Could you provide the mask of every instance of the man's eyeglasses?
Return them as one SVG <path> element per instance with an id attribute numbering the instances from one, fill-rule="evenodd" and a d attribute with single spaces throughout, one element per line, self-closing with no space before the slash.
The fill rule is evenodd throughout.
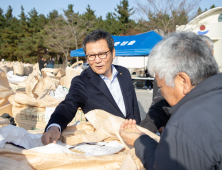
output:
<path id="1" fill-rule="evenodd" d="M 101 53 L 89 55 L 86 56 L 89 61 L 91 61 L 95 60 L 96 56 L 99 55 L 97 56 L 101 59 L 105 59 L 110 51 L 109 49 L 109 51 Z"/>

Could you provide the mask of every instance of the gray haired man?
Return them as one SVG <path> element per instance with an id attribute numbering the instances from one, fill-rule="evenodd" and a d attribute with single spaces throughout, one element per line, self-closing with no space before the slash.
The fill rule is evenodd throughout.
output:
<path id="1" fill-rule="evenodd" d="M 219 71 L 218 66 L 214 58 L 211 50 L 205 42 L 197 35 L 193 33 L 176 33 L 171 35 L 156 45 L 152 51 L 148 63 L 149 73 L 156 77 L 158 87 L 160 87 L 162 95 L 171 107 L 166 108 L 166 112 L 171 116 L 162 134 L 159 144 L 148 136 L 141 133 L 136 127 L 134 120 L 127 120 L 120 126 L 120 135 L 127 144 L 134 145 L 137 154 L 146 169 L 166 170 L 183 170 L 187 169 L 191 170 L 218 169 L 222 169 L 222 122 L 221 124 L 222 116 L 221 112 L 222 108 L 222 75 Z M 134 129 L 134 133 L 126 132 L 127 129 Z"/>
<path id="2" fill-rule="evenodd" d="M 169 105 L 162 95 L 161 94 L 160 90 L 157 86 L 156 80 L 154 81 L 153 90 L 153 100 L 151 105 L 145 118 L 141 121 L 140 126 L 146 128 L 154 133 L 156 133 L 159 131 L 160 135 L 161 134 L 168 121 L 170 117 L 170 115 L 167 115 L 165 111 L 164 112 L 164 107 L 169 107 Z M 208 45 L 214 55 L 214 44 L 213 42 L 208 36 L 204 35 L 199 35 L 200 38 Z"/>

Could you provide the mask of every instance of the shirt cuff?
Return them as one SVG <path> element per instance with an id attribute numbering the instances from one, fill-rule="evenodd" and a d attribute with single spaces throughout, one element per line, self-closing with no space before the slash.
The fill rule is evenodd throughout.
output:
<path id="1" fill-rule="evenodd" d="M 60 134 L 61 136 L 61 129 L 60 125 L 59 125 L 55 123 L 54 123 L 50 125 L 49 125 L 47 129 L 45 130 L 48 131 L 50 127 L 55 126 L 59 128 Z"/>

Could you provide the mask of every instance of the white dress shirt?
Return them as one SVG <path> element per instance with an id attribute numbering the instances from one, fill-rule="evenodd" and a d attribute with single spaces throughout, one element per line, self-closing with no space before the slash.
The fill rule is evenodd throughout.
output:
<path id="1" fill-rule="evenodd" d="M 103 79 L 107 86 L 115 101 L 118 106 L 122 112 L 125 117 L 126 117 L 126 114 L 125 105 L 122 93 L 119 82 L 117 76 L 118 72 L 114 66 L 112 64 L 112 76 L 111 81 L 109 78 L 102 75 L 99 76 Z"/>

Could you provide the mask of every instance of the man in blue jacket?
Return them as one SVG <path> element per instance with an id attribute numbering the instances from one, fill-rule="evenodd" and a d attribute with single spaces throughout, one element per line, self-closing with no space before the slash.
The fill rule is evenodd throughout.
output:
<path id="1" fill-rule="evenodd" d="M 222 169 L 222 122 L 221 124 L 222 116 L 221 112 L 222 108 L 222 75 L 219 71 L 218 66 L 209 47 L 199 36 L 194 33 L 174 33 L 155 46 L 150 55 L 148 63 L 149 73 L 156 76 L 157 84 L 161 91 L 161 94 L 171 107 L 165 108 L 166 113 L 170 118 L 166 125 L 165 129 L 163 130 L 159 144 L 151 138 L 138 130 L 135 125 L 135 120 L 127 120 L 120 126 L 120 134 L 125 142 L 130 145 L 134 145 L 136 154 L 140 159 L 146 169 L 167 170 L 189 170 Z M 129 134 L 128 129 L 135 131 Z"/>
<path id="2" fill-rule="evenodd" d="M 135 92 L 129 72 L 126 68 L 120 66 L 116 66 L 112 65 L 112 62 L 115 57 L 114 41 L 111 35 L 104 31 L 99 30 L 95 30 L 88 34 L 85 38 L 83 42 L 83 49 L 85 53 L 90 67 L 86 69 L 82 72 L 80 76 L 73 78 L 69 92 L 66 97 L 64 101 L 59 104 L 55 111 L 52 115 L 46 127 L 46 131 L 42 137 L 42 141 L 44 144 L 48 144 L 52 142 L 56 142 L 60 138 L 60 133 L 66 128 L 68 123 L 71 122 L 75 115 L 78 107 L 81 107 L 84 113 L 88 112 L 95 109 L 101 109 L 106 111 L 114 115 L 127 119 L 136 119 L 137 123 L 139 124 L 141 120 L 139 109 Z"/>

